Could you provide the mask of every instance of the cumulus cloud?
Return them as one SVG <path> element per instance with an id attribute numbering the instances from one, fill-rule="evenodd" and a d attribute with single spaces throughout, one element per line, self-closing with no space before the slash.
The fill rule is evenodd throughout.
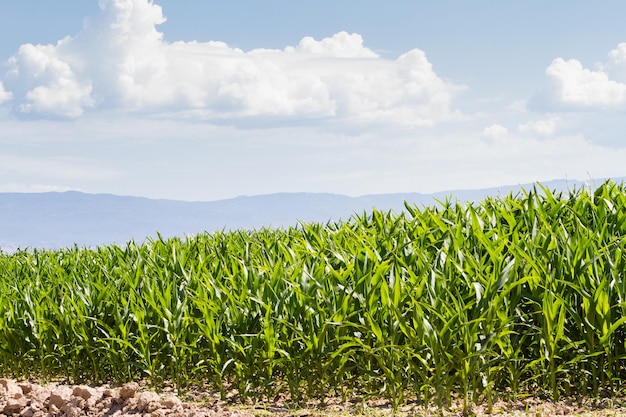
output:
<path id="1" fill-rule="evenodd" d="M 616 48 L 609 52 L 609 57 L 608 61 L 604 67 L 607 74 L 613 79 L 617 81 L 622 83 L 626 83 L 626 43 L 620 43 Z"/>
<path id="2" fill-rule="evenodd" d="M 53 45 L 23 45 L 9 61 L 9 70 L 4 78 L 6 87 L 13 95 L 14 111 L 36 115 L 75 118 L 92 109 L 119 108 L 137 112 L 183 112 L 190 117 L 211 120 L 230 120 L 244 117 L 311 118 L 342 118 L 367 122 L 392 122 L 408 125 L 430 125 L 455 116 L 450 108 L 454 94 L 463 88 L 445 81 L 436 74 L 423 51 L 414 49 L 394 60 L 384 59 L 365 46 L 360 34 L 341 32 L 321 40 L 305 37 L 296 45 L 279 50 L 257 49 L 245 52 L 221 42 L 165 42 L 157 26 L 165 21 L 161 7 L 147 0 L 99 0 L 101 13 L 87 23 L 78 36 L 65 38 Z"/>
<path id="3" fill-rule="evenodd" d="M 363 46 L 363 40 L 361 36 L 356 34 L 351 35 L 345 32 L 341 32 L 329 38 L 318 41 L 311 37 L 304 37 L 296 47 L 289 47 L 285 48 L 285 52 L 297 52 L 347 58 L 379 58 L 378 54 Z"/>
<path id="4" fill-rule="evenodd" d="M 57 51 L 63 50 L 71 40 L 67 38 L 54 45 L 40 45 L 36 46 L 31 44 L 22 45 L 17 54 L 8 61 L 11 68 L 6 78 L 11 86 L 16 79 L 21 80 L 20 84 L 30 86 L 23 93 L 23 98 L 19 107 L 20 111 L 26 113 L 38 113 L 76 117 L 82 115 L 84 108 L 93 106 L 93 101 L 90 96 L 91 90 L 89 83 L 81 82 L 75 73 L 70 62 L 59 57 Z"/>
<path id="5" fill-rule="evenodd" d="M 584 67 L 581 62 L 575 59 L 565 60 L 561 58 L 555 58 L 546 70 L 546 85 L 543 92 L 534 97 L 529 104 L 532 109 L 539 110 L 589 110 L 611 108 L 626 103 L 626 43 L 620 43 L 617 48 L 609 52 L 607 63 L 596 65 L 596 69 L 592 70 Z"/>
<path id="6" fill-rule="evenodd" d="M 482 133 L 483 137 L 490 139 L 499 140 L 497 139 L 502 139 L 508 136 L 509 132 L 507 128 L 499 124 L 494 124 L 489 126 L 484 129 Z"/>

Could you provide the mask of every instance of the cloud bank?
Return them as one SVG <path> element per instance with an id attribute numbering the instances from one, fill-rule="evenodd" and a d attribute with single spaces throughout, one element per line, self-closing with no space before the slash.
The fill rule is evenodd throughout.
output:
<path id="1" fill-rule="evenodd" d="M 575 59 L 565 60 L 561 58 L 555 58 L 546 70 L 546 85 L 543 91 L 531 100 L 530 107 L 536 110 L 561 111 L 590 110 L 598 110 L 617 107 L 626 104 L 626 43 L 620 43 L 616 48 L 609 52 L 607 62 L 603 64 L 597 64 L 594 70 L 583 67 L 582 63 Z"/>
<path id="2" fill-rule="evenodd" d="M 334 118 L 367 123 L 390 122 L 413 126 L 427 126 L 454 117 L 451 104 L 454 94 L 462 88 L 444 80 L 436 74 L 423 51 L 414 49 L 393 60 L 385 59 L 365 46 L 360 34 L 341 32 L 319 41 L 307 36 L 296 45 L 279 50 L 257 49 L 245 52 L 221 42 L 165 42 L 157 26 L 165 21 L 161 7 L 147 0 L 99 0 L 101 13 L 87 23 L 77 36 L 64 38 L 53 45 L 22 45 L 8 63 L 9 68 L 0 87 L 0 101 L 8 102 L 15 113 L 32 117 L 79 118 L 86 112 L 114 108 L 139 113 L 183 113 L 188 117 L 205 120 L 226 120 L 261 117 L 300 119 Z"/>

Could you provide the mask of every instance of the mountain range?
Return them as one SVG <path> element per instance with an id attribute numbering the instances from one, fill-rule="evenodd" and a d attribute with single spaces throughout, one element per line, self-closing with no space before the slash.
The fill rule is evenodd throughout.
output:
<path id="1" fill-rule="evenodd" d="M 533 184 L 523 184 L 475 190 L 455 190 L 430 194 L 411 193 L 381 194 L 352 197 L 337 194 L 315 193 L 282 193 L 253 196 L 243 196 L 225 200 L 202 202 L 191 202 L 105 194 L 88 194 L 80 192 L 14 193 L 0 193 L 0 250 L 10 253 L 18 249 L 53 249 L 77 245 L 91 247 L 113 243 L 123 245 L 130 240 L 138 242 L 157 236 L 157 232 L 164 237 L 181 236 L 206 232 L 295 226 L 300 222 L 322 222 L 346 220 L 352 216 L 373 209 L 400 211 L 404 210 L 404 202 L 416 205 L 434 205 L 449 198 L 464 201 L 477 201 L 487 196 L 515 194 L 523 189 L 532 189 Z M 564 191 L 585 186 L 583 181 L 555 180 L 541 184 L 551 190 Z M 588 181 L 599 186 L 605 179 Z M 624 182 L 624 177 L 612 179 L 617 182 Z"/>

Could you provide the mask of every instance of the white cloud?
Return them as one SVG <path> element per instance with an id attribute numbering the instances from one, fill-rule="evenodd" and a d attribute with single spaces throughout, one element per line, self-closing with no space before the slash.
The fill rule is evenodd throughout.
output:
<path id="1" fill-rule="evenodd" d="M 450 108 L 454 94 L 462 88 L 443 80 L 437 75 L 423 52 L 417 49 L 407 52 L 395 60 L 384 59 L 364 45 L 361 35 L 342 32 L 321 40 L 305 37 L 296 45 L 280 50 L 258 49 L 246 52 L 219 42 L 165 42 L 156 26 L 165 21 L 161 7 L 147 0 L 100 0 L 101 14 L 86 23 L 84 30 L 73 38 L 68 37 L 53 45 L 23 45 L 9 63 L 10 68 L 5 77 L 6 86 L 13 94 L 13 108 L 18 111 L 45 116 L 79 117 L 88 109 L 119 108 L 139 112 L 184 112 L 192 117 L 210 120 L 225 120 L 254 117 L 299 118 L 335 118 L 371 122 L 392 122 L 407 125 L 426 126 L 457 116 Z"/>
<path id="2" fill-rule="evenodd" d="M 12 93 L 5 90 L 4 87 L 3 83 L 0 80 L 0 104 L 2 104 L 11 100 L 12 98 Z"/>
<path id="3" fill-rule="evenodd" d="M 574 59 L 566 61 L 561 58 L 556 58 L 546 71 L 550 91 L 555 104 L 573 108 L 608 107 L 623 103 L 626 85 L 609 79 L 608 75 L 601 71 L 594 71 L 584 68 L 580 62 Z"/>
<path id="4" fill-rule="evenodd" d="M 487 138 L 496 140 L 505 138 L 508 136 L 509 132 L 507 128 L 499 124 L 494 124 L 487 127 L 483 130 L 482 135 Z"/>
<path id="5" fill-rule="evenodd" d="M 285 52 L 296 52 L 323 55 L 342 58 L 379 58 L 378 54 L 363 46 L 363 40 L 361 36 L 357 34 L 349 34 L 345 32 L 341 32 L 334 35 L 330 38 L 326 38 L 321 41 L 317 41 L 313 38 L 308 36 L 303 38 L 296 47 L 289 47 L 285 48 Z"/>
<path id="6" fill-rule="evenodd" d="M 549 136 L 554 134 L 557 127 L 561 122 L 561 118 L 557 117 L 551 117 L 551 118 L 539 120 L 532 121 L 518 125 L 518 131 L 522 133 L 527 133 L 536 134 L 542 136 Z"/>
<path id="7" fill-rule="evenodd" d="M 81 82 L 73 70 L 71 60 L 62 59 L 63 52 L 72 41 L 69 37 L 58 42 L 56 46 L 50 45 L 39 45 L 25 44 L 20 47 L 18 53 L 8 61 L 11 68 L 6 77 L 9 85 L 16 85 L 17 91 L 26 86 L 19 108 L 23 113 L 32 113 L 47 114 L 57 116 L 77 117 L 82 114 L 85 108 L 93 106 L 93 101 L 90 96 L 91 88 L 88 82 Z M 15 93 L 14 97 L 19 100 L 19 96 Z"/>
<path id="8" fill-rule="evenodd" d="M 565 60 L 561 58 L 555 58 L 546 70 L 546 85 L 542 93 L 535 96 L 529 104 L 531 108 L 538 110 L 563 110 L 567 111 L 574 110 L 591 110 L 604 109 L 623 105 L 626 101 L 626 43 L 620 43 L 615 49 L 609 52 L 607 64 L 597 64 L 594 70 L 583 67 L 582 63 L 575 59 Z"/>
<path id="9" fill-rule="evenodd" d="M 620 43 L 616 48 L 609 52 L 609 59 L 607 63 L 604 68 L 609 76 L 613 79 L 622 83 L 626 83 L 626 43 Z"/>

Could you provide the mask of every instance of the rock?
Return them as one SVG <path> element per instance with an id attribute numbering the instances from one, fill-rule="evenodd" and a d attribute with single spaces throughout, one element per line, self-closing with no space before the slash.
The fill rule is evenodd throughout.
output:
<path id="1" fill-rule="evenodd" d="M 73 391 L 73 395 L 81 398 L 85 400 L 88 400 L 93 397 L 97 396 L 97 390 L 87 386 L 81 385 L 83 386 L 78 386 L 74 387 Z"/>
<path id="2" fill-rule="evenodd" d="M 23 394 L 27 394 L 31 392 L 37 385 L 29 383 L 18 383 L 18 385 L 22 390 Z"/>
<path id="3" fill-rule="evenodd" d="M 0 395 L 4 396 L 7 398 L 16 398 L 16 395 L 22 396 L 23 392 L 19 385 L 14 381 L 6 379 L 0 379 Z"/>
<path id="4" fill-rule="evenodd" d="M 54 405 L 55 404 L 50 404 L 48 408 L 48 415 L 52 416 L 56 415 L 60 412 L 59 408 Z"/>
<path id="5" fill-rule="evenodd" d="M 99 401 L 97 402 L 96 407 L 99 409 L 111 408 L 114 403 L 113 398 L 109 397 L 104 397 Z"/>
<path id="6" fill-rule="evenodd" d="M 135 411 L 138 409 L 138 398 L 132 397 L 134 398 L 130 398 L 125 401 L 122 410 L 123 414 L 124 413 Z"/>
<path id="7" fill-rule="evenodd" d="M 39 403 L 43 404 L 48 400 L 51 394 L 50 390 L 39 386 L 33 386 L 31 390 L 26 396 L 34 403 Z"/>
<path id="8" fill-rule="evenodd" d="M 178 409 L 182 408 L 182 403 L 180 399 L 175 396 L 172 395 L 167 397 L 162 401 L 163 406 L 170 409 Z"/>
<path id="9" fill-rule="evenodd" d="M 38 411 L 43 410 L 46 408 L 42 402 L 35 401 L 31 400 L 30 403 L 29 407 L 33 412 L 37 412 Z"/>
<path id="10" fill-rule="evenodd" d="M 73 395 L 72 395 L 70 402 L 67 404 L 70 404 L 78 408 L 84 409 L 87 405 L 87 403 L 83 398 Z"/>
<path id="11" fill-rule="evenodd" d="M 54 389 L 51 393 L 49 399 L 50 406 L 54 406 L 58 409 L 62 409 L 64 405 L 66 405 L 71 400 L 73 389 L 69 387 L 65 386 L 59 386 Z"/>
<path id="12" fill-rule="evenodd" d="M 36 412 L 32 410 L 31 407 L 25 407 L 20 413 L 20 417 L 33 417 L 33 416 L 35 413 Z"/>
<path id="13" fill-rule="evenodd" d="M 157 409 L 161 408 L 161 401 L 160 397 L 157 393 L 153 392 L 143 392 L 139 394 L 137 407 L 140 412 L 145 412 L 150 413 L 157 410 Z"/>
<path id="14" fill-rule="evenodd" d="M 125 384 L 121 387 L 120 392 L 120 397 L 124 400 L 134 397 L 139 387 L 138 383 L 133 382 Z"/>
<path id="15" fill-rule="evenodd" d="M 20 413 L 22 409 L 26 408 L 28 404 L 28 399 L 23 396 L 19 398 L 10 398 L 5 405 L 3 411 L 4 414 L 9 415 Z M 20 392 L 21 394 L 21 389 Z"/>
<path id="16" fill-rule="evenodd" d="M 64 412 L 64 416 L 67 417 L 79 417 L 83 415 L 83 410 L 80 408 L 74 405 L 70 405 L 65 407 L 62 411 Z"/>

